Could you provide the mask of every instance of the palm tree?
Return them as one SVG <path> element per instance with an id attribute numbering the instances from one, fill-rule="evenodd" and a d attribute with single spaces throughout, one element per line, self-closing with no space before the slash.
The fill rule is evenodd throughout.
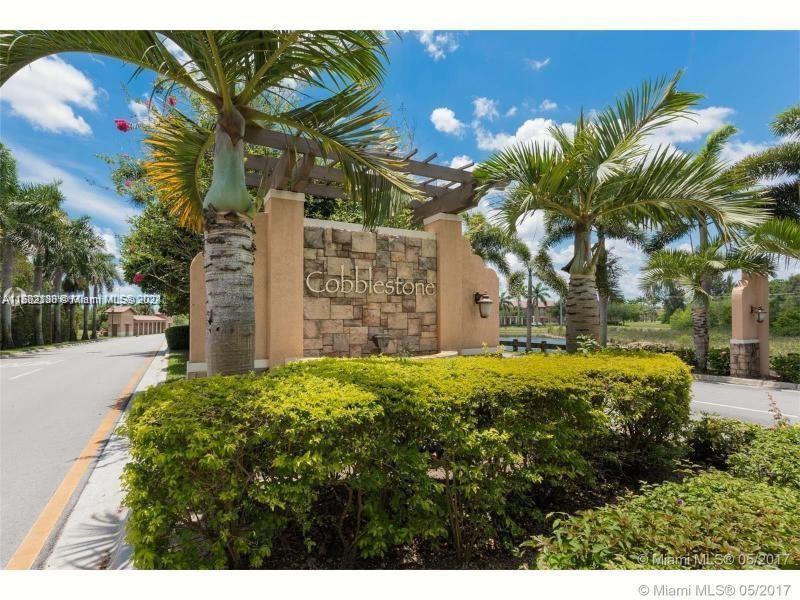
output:
<path id="1" fill-rule="evenodd" d="M 27 253 L 38 250 L 47 238 L 40 238 L 39 234 L 45 233 L 44 223 L 48 220 L 48 215 L 56 210 L 61 198 L 57 184 L 40 185 L 22 184 L 17 180 L 16 163 L 11 153 L 4 145 L 0 144 L 0 162 L 3 166 L 0 170 L 0 260 L 2 260 L 2 273 L 0 277 L 0 294 L 12 286 L 15 262 L 19 252 Z M 12 304 L 3 302 L 0 314 L 2 318 L 2 348 L 14 348 L 12 331 Z M 37 232 L 37 226 L 41 223 L 44 227 Z"/>
<path id="2" fill-rule="evenodd" d="M 543 283 L 539 282 L 531 286 L 530 297 L 534 307 L 534 319 L 538 322 L 538 312 L 539 303 L 542 302 L 546 303 L 550 298 L 548 291 Z"/>
<path id="3" fill-rule="evenodd" d="M 524 271 L 519 270 L 509 273 L 507 277 L 506 276 L 507 288 L 510 296 L 516 300 L 517 315 L 521 315 L 521 298 L 525 295 L 526 285 L 526 275 Z"/>
<path id="4" fill-rule="evenodd" d="M 0 86 L 23 67 L 40 58 L 64 52 L 77 51 L 111 56 L 137 66 L 137 71 L 150 70 L 159 75 L 159 89 L 176 86 L 200 97 L 217 113 L 213 135 L 174 109 L 160 119 L 149 139 L 153 158 L 146 170 L 159 196 L 186 225 L 204 226 L 207 315 L 206 357 L 208 375 L 252 371 L 254 356 L 253 263 L 254 255 L 252 215 L 256 207 L 245 185 L 244 138 L 246 125 L 268 126 L 314 139 L 322 150 L 322 159 L 334 159 L 343 173 L 343 187 L 348 196 L 363 203 L 366 225 L 375 225 L 416 195 L 408 179 L 392 169 L 402 164 L 383 151 L 395 138 L 386 122 L 387 113 L 375 103 L 376 91 L 384 75 L 385 39 L 382 33 L 365 31 L 12 31 L 0 38 Z M 268 98 L 297 85 L 318 88 L 329 95 L 299 107 L 267 112 L 262 109 Z M 213 172 L 207 192 L 200 189 L 198 174 L 203 156 L 213 140 Z"/>
<path id="5" fill-rule="evenodd" d="M 92 255 L 91 259 L 88 282 L 91 287 L 91 292 L 93 300 L 92 305 L 92 339 L 98 339 L 97 322 L 97 300 L 103 291 L 109 291 L 113 288 L 114 284 L 119 282 L 120 278 L 115 264 L 113 255 L 102 252 L 97 252 Z"/>
<path id="6" fill-rule="evenodd" d="M 758 194 L 747 189 L 751 179 L 744 176 L 720 177 L 722 169 L 716 162 L 697 161 L 690 155 L 676 152 L 670 147 L 648 148 L 646 138 L 660 127 L 686 116 L 699 99 L 699 95 L 677 90 L 680 72 L 670 80 L 662 79 L 653 84 L 645 82 L 638 91 L 630 91 L 591 118 L 580 116 L 573 129 L 560 126 L 550 128 L 553 143 L 523 143 L 497 153 L 479 166 L 474 173 L 483 193 L 495 187 L 507 190 L 497 207 L 499 217 L 511 231 L 521 220 L 540 210 L 563 217 L 572 224 L 573 257 L 569 265 L 569 286 L 566 298 L 567 326 L 567 350 L 575 352 L 580 334 L 599 339 L 599 307 L 596 280 L 596 268 L 599 258 L 598 246 L 592 244 L 592 234 L 598 228 L 618 220 L 636 228 L 668 226 L 677 219 L 694 220 L 708 217 L 724 233 L 734 224 L 754 225 L 764 218 L 758 213 L 762 204 Z"/>
<path id="7" fill-rule="evenodd" d="M 501 292 L 499 299 L 499 311 L 509 313 L 514 307 L 513 301 L 511 296 L 506 292 Z"/>
<path id="8" fill-rule="evenodd" d="M 718 236 L 692 252 L 682 250 L 668 249 L 657 251 L 651 255 L 642 271 L 641 284 L 645 291 L 652 290 L 656 285 L 671 284 L 676 286 L 684 292 L 692 307 L 693 336 L 696 365 L 700 371 L 705 371 L 709 344 L 708 317 L 710 298 L 707 283 L 715 278 L 741 269 L 750 273 L 771 274 L 774 270 L 773 262 L 767 254 L 752 251 L 727 248 L 724 238 Z"/>
<path id="9" fill-rule="evenodd" d="M 517 241 L 514 236 L 510 236 L 501 228 L 490 223 L 482 213 L 467 213 L 462 216 L 466 227 L 465 236 L 471 246 L 473 252 L 487 263 L 493 266 L 502 275 L 507 277 L 510 273 L 510 269 L 507 257 L 508 253 L 513 253 L 514 245 Z"/>

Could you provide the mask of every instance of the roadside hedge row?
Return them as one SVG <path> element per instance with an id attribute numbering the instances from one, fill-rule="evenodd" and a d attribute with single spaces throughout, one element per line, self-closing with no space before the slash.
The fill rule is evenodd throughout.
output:
<path id="1" fill-rule="evenodd" d="M 482 357 L 441 360 L 325 360 L 295 363 L 265 376 L 213 377 L 155 387 L 138 397 L 125 426 L 133 455 L 124 477 L 131 514 L 128 525 L 136 565 L 141 568 L 254 568 L 315 560 L 342 564 L 390 556 L 412 545 L 430 544 L 462 563 L 489 544 L 515 544 L 530 533 L 531 520 L 540 519 L 547 500 L 591 485 L 596 474 L 594 457 L 613 453 L 632 468 L 655 468 L 674 454 L 689 414 L 690 373 L 677 358 L 666 356 L 604 356 L 532 356 L 516 359 Z"/>
<path id="2" fill-rule="evenodd" d="M 175 325 L 165 329 L 165 335 L 168 347 L 171 350 L 189 350 L 189 325 Z"/>
<path id="3" fill-rule="evenodd" d="M 706 417 L 690 426 L 688 439 L 693 461 L 726 469 L 728 473 L 712 470 L 682 481 L 644 487 L 639 494 L 627 494 L 620 501 L 554 521 L 552 535 L 537 537 L 523 545 L 538 550 L 533 566 L 546 569 L 693 569 L 800 568 L 800 425 L 780 424 L 770 429 L 731 420 Z"/>

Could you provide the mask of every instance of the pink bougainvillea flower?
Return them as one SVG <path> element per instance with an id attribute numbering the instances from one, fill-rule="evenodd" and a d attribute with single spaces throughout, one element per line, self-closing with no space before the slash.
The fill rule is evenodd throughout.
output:
<path id="1" fill-rule="evenodd" d="M 123 119 L 115 119 L 114 122 L 117 129 L 122 132 L 127 132 L 131 130 L 132 126 L 127 120 Z"/>
<path id="2" fill-rule="evenodd" d="M 144 275 L 140 273 L 136 273 L 133 278 L 132 280 L 134 284 L 140 284 L 144 279 Z"/>
<path id="3" fill-rule="evenodd" d="M 124 183 L 125 187 L 130 188 L 133 184 L 133 182 L 129 179 L 128 179 L 124 181 Z"/>
<path id="4" fill-rule="evenodd" d="M 175 97 L 171 95 L 167 98 L 169 105 L 174 107 L 177 103 L 177 101 Z"/>

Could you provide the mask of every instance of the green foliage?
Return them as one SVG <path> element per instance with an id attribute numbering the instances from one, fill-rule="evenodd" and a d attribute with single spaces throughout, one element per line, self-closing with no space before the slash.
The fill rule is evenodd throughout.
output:
<path id="1" fill-rule="evenodd" d="M 136 275 L 143 276 L 139 285 L 144 293 L 161 295 L 161 309 L 168 313 L 187 313 L 189 305 L 189 269 L 191 261 L 202 249 L 202 237 L 199 233 L 180 227 L 177 218 L 169 213 L 164 204 L 151 200 L 146 204 L 142 213 L 129 219 L 130 229 L 121 241 L 121 265 L 126 280 L 131 283 Z"/>
<path id="2" fill-rule="evenodd" d="M 185 325 L 174 325 L 165 329 L 165 335 L 168 347 L 171 350 L 188 350 L 189 346 L 189 324 Z"/>
<path id="3" fill-rule="evenodd" d="M 595 474 L 594 457 L 615 449 L 650 456 L 673 448 L 689 416 L 689 370 L 673 357 L 595 355 L 589 356 L 530 356 L 512 360 L 490 357 L 425 360 L 358 359 L 294 363 L 261 377 L 218 377 L 173 383 L 148 390 L 136 403 L 125 428 L 131 442 L 132 461 L 125 471 L 126 503 L 131 509 L 129 533 L 137 566 L 153 568 L 256 567 L 279 564 L 286 555 L 342 565 L 391 555 L 404 547 L 424 543 L 463 563 L 489 544 L 515 545 L 540 519 L 548 499 L 568 496 L 591 485 Z"/>
<path id="4" fill-rule="evenodd" d="M 770 323 L 770 328 L 772 332 L 778 335 L 795 336 L 800 336 L 800 306 L 794 306 L 781 311 L 775 321 Z"/>
<path id="5" fill-rule="evenodd" d="M 761 429 L 748 447 L 731 456 L 729 460 L 729 465 L 733 473 L 738 476 L 779 485 L 792 487 L 800 492 L 800 424 L 791 426 L 787 425 L 778 426 L 772 429 Z"/>
<path id="6" fill-rule="evenodd" d="M 800 383 L 800 353 L 790 353 L 783 355 L 770 356 L 770 366 L 772 370 L 776 372 L 781 380 L 796 383 Z"/>
<path id="7" fill-rule="evenodd" d="M 711 471 L 691 478 L 681 483 L 669 483 L 658 486 L 645 486 L 641 495 L 628 494 L 618 503 L 587 511 L 565 519 L 555 519 L 552 537 L 539 538 L 528 544 L 541 549 L 535 564 L 542 569 L 701 569 L 796 568 L 800 565 L 800 490 L 732 477 L 725 473 Z"/>
<path id="8" fill-rule="evenodd" d="M 689 451 L 688 458 L 694 464 L 721 469 L 725 469 L 730 455 L 745 449 L 762 429 L 759 425 L 748 423 L 735 419 L 721 418 L 704 414 L 700 419 L 691 421 L 686 434 L 686 440 Z"/>
<path id="9" fill-rule="evenodd" d="M 729 348 L 709 348 L 707 356 L 707 364 L 706 371 L 711 374 L 726 376 L 730 374 L 730 352 Z"/>

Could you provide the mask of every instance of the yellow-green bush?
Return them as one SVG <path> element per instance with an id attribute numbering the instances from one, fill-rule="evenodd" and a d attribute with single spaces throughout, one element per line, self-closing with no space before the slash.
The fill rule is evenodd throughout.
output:
<path id="1" fill-rule="evenodd" d="M 281 564 L 281 556 L 309 556 L 345 564 L 354 559 L 385 556 L 416 542 L 432 543 L 463 562 L 490 541 L 512 544 L 526 533 L 527 519 L 540 508 L 542 497 L 589 485 L 594 475 L 594 455 L 616 451 L 643 464 L 669 454 L 688 417 L 690 377 L 687 368 L 674 356 L 532 356 L 516 359 L 483 357 L 442 360 L 324 360 L 291 364 L 266 376 L 219 377 L 181 382 L 151 389 L 137 399 L 125 429 L 131 441 L 132 460 L 125 473 L 126 503 L 131 509 L 129 533 L 137 566 L 158 568 L 251 567 Z"/>
<path id="2" fill-rule="evenodd" d="M 535 566 L 546 569 L 706 569 L 795 568 L 800 567 L 800 490 L 755 482 L 714 471 L 691 478 L 681 483 L 669 483 L 657 486 L 646 486 L 641 494 L 625 496 L 620 502 L 554 521 L 553 535 L 526 544 L 539 550 Z"/>

